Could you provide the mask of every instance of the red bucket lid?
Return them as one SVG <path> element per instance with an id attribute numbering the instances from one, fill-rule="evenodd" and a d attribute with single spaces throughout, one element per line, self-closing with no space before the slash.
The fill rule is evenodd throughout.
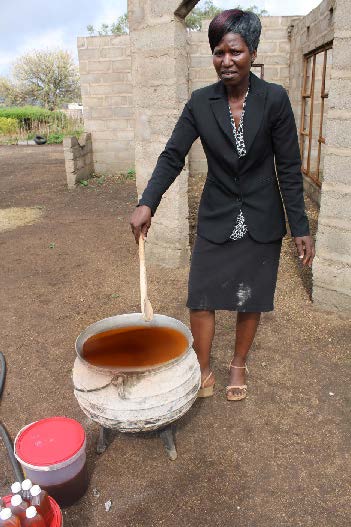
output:
<path id="1" fill-rule="evenodd" d="M 50 470 L 59 468 L 68 465 L 67 461 L 72 462 L 80 453 L 85 444 L 85 432 L 83 427 L 74 419 L 63 417 L 50 417 L 30 424 L 20 431 L 15 440 L 15 454 L 18 460 L 23 464 L 35 469 Z"/>

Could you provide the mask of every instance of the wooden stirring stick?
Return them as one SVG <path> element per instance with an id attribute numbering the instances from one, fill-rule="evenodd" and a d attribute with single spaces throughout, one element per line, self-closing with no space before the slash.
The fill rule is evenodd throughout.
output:
<path id="1" fill-rule="evenodd" d="M 140 273 L 140 283 L 141 305 L 141 310 L 145 321 L 151 321 L 153 317 L 153 310 L 150 302 L 147 296 L 147 281 L 145 259 L 145 241 L 142 233 L 139 239 L 139 251 Z"/>

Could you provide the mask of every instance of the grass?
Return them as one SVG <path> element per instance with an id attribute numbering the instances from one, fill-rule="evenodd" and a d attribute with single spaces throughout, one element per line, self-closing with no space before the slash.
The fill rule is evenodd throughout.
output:
<path id="1" fill-rule="evenodd" d="M 61 111 L 51 112 L 42 108 L 36 107 L 15 107 L 11 108 L 0 108 L 0 119 L 3 125 L 0 129 L 0 143 L 5 145 L 18 144 L 19 141 L 24 141 L 33 140 L 36 135 L 46 136 L 48 144 L 61 144 L 64 137 L 71 136 L 75 136 L 79 137 L 84 131 L 83 123 L 78 119 L 73 119 Z M 6 120 L 10 125 L 10 121 L 17 124 L 16 129 L 13 126 L 11 130 L 6 126 Z"/>
<path id="2" fill-rule="evenodd" d="M 110 184 L 115 182 L 119 182 L 136 181 L 136 173 L 134 168 L 129 168 L 126 172 L 122 172 L 118 174 L 98 173 L 92 173 L 89 179 L 82 180 L 78 182 L 79 186 L 91 189 L 97 189 L 105 184 Z"/>

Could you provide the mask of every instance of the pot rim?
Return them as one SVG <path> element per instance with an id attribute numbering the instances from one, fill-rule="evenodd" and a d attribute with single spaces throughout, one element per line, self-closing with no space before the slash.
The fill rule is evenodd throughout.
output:
<path id="1" fill-rule="evenodd" d="M 173 363 L 178 361 L 187 354 L 193 343 L 193 337 L 189 328 L 182 322 L 175 318 L 159 314 L 154 314 L 153 319 L 149 322 L 144 320 L 142 313 L 128 313 L 126 314 L 116 315 L 102 319 L 91 324 L 84 329 L 77 337 L 75 343 L 75 350 L 78 357 L 83 363 L 87 365 L 95 371 L 114 374 L 119 373 L 133 373 L 157 370 L 161 368 L 168 367 Z M 123 322 L 131 317 L 135 318 L 138 325 L 149 327 L 167 327 L 166 324 L 159 324 L 158 322 L 172 321 L 174 323 L 168 326 L 181 331 L 188 341 L 188 346 L 181 355 L 168 361 L 158 364 L 150 366 L 132 367 L 133 368 L 124 367 L 118 368 L 106 367 L 106 368 L 93 365 L 82 356 L 82 352 L 83 346 L 87 339 L 93 336 L 111 329 L 116 329 L 120 327 L 127 327 L 131 325 L 130 322 L 116 326 L 113 323 L 117 321 Z M 101 330 L 95 331 L 96 327 Z"/>

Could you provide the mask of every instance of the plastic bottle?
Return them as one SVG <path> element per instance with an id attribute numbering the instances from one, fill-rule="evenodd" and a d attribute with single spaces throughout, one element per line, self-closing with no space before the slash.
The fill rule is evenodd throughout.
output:
<path id="1" fill-rule="evenodd" d="M 53 517 L 53 511 L 50 502 L 48 493 L 44 489 L 43 491 L 39 485 L 35 485 L 30 489 L 31 497 L 31 505 L 35 506 L 37 510 L 43 517 L 47 525 L 50 525 Z"/>
<path id="2" fill-rule="evenodd" d="M 12 495 L 19 494 L 22 496 L 22 487 L 20 482 L 18 480 L 11 485 L 11 493 Z"/>
<path id="3" fill-rule="evenodd" d="M 0 511 L 0 527 L 21 527 L 21 524 L 19 518 L 18 518 L 12 514 L 12 512 L 10 508 L 5 508 Z"/>
<path id="4" fill-rule="evenodd" d="M 18 494 L 16 494 L 11 497 L 11 505 L 10 507 L 13 514 L 19 518 L 21 522 L 25 517 L 25 512 L 29 505 L 26 501 L 22 500 L 22 497 Z"/>
<path id="5" fill-rule="evenodd" d="M 39 514 L 34 506 L 30 506 L 26 511 L 26 518 L 24 519 L 22 523 L 22 527 L 46 527 L 46 524 L 42 516 Z"/>
<path id="6" fill-rule="evenodd" d="M 30 490 L 32 487 L 32 483 L 30 479 L 25 479 L 22 483 L 22 498 L 29 503 L 31 499 Z"/>

